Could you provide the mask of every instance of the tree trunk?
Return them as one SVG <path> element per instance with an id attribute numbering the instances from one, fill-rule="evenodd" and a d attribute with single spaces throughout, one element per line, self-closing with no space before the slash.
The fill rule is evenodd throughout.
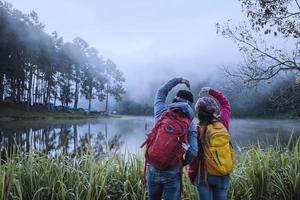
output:
<path id="1" fill-rule="evenodd" d="M 38 75 L 39 77 L 38 72 L 37 70 L 37 73 L 35 81 L 35 91 L 34 102 L 37 103 L 38 97 L 38 80 L 39 82 Z"/>
<path id="2" fill-rule="evenodd" d="M 74 109 L 77 109 L 78 105 L 79 90 L 79 83 L 80 82 L 76 81 L 75 90 L 75 94 L 74 105 Z"/>
<path id="3" fill-rule="evenodd" d="M 91 107 L 92 93 L 93 89 L 91 85 L 90 87 L 89 92 L 89 112 L 91 112 Z"/>
<path id="4" fill-rule="evenodd" d="M 15 80 L 13 77 L 11 80 L 11 94 L 10 92 L 11 99 L 15 104 L 16 101 L 16 87 Z"/>
<path id="5" fill-rule="evenodd" d="M 35 104 L 36 103 L 35 98 L 35 86 L 36 78 L 37 77 L 33 76 L 32 81 L 32 87 L 30 100 L 34 101 L 31 103 Z"/>
<path id="6" fill-rule="evenodd" d="M 52 80 L 48 79 L 47 84 L 46 98 L 45 102 L 47 106 L 49 112 L 50 108 L 50 97 L 51 93 L 50 95 L 51 89 L 51 84 L 52 86 L 51 81 Z"/>
<path id="7" fill-rule="evenodd" d="M 28 111 L 30 107 L 31 103 L 32 89 L 33 70 L 31 69 L 30 68 L 30 73 L 28 82 L 29 82 L 28 86 L 27 99 L 27 106 L 26 110 Z"/>
<path id="8" fill-rule="evenodd" d="M 88 107 L 90 113 L 91 111 L 91 96 L 89 99 L 89 109 Z"/>
<path id="9" fill-rule="evenodd" d="M 48 106 L 49 102 L 50 104 L 49 100 L 51 87 L 51 82 L 50 77 L 49 79 L 45 79 L 44 82 L 44 84 L 43 84 L 45 88 L 43 94 L 44 92 L 44 98 L 43 100 L 44 104 Z M 49 91 L 49 95 L 48 93 Z"/>
<path id="10" fill-rule="evenodd" d="M 36 81 L 35 90 L 35 103 L 39 102 L 38 101 L 38 94 L 39 96 L 38 91 L 38 80 Z"/>
<path id="11" fill-rule="evenodd" d="M 0 74 L 0 102 L 3 102 L 4 88 L 4 75 L 2 74 Z"/>
<path id="12" fill-rule="evenodd" d="M 109 92 L 109 87 L 107 84 L 106 93 L 106 109 L 105 107 L 106 113 L 108 113 L 108 106 Z"/>
<path id="13" fill-rule="evenodd" d="M 21 84 L 20 79 L 17 79 L 16 82 L 16 103 L 20 103 L 21 101 Z"/>
<path id="14" fill-rule="evenodd" d="M 24 101 L 26 101 L 26 85 L 25 80 L 22 80 L 21 96 L 21 100 Z"/>
<path id="15" fill-rule="evenodd" d="M 56 106 L 57 97 L 57 93 L 56 92 L 58 91 L 56 91 L 54 97 L 54 106 Z"/>

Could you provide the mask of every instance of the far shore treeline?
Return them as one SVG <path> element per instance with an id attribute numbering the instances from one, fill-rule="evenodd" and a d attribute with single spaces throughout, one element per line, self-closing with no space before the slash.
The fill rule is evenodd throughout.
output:
<path id="1" fill-rule="evenodd" d="M 291 73 L 287 73 L 278 78 L 274 79 L 272 83 L 268 82 L 262 83 L 254 87 L 249 87 L 243 86 L 234 82 L 223 80 L 210 80 L 202 81 L 199 83 L 191 83 L 194 84 L 193 94 L 195 95 L 200 91 L 201 87 L 210 86 L 223 91 L 229 99 L 231 103 L 232 110 L 231 117 L 236 118 L 300 118 L 300 84 L 295 79 L 295 75 Z M 128 99 L 124 99 L 118 106 L 118 112 L 122 114 L 135 115 L 144 115 L 153 116 L 153 94 L 143 98 L 143 101 L 135 101 Z M 175 94 L 171 94 L 170 98 Z"/>
<path id="2" fill-rule="evenodd" d="M 54 105 L 60 105 L 64 108 L 70 106 L 71 102 L 74 109 L 77 109 L 80 97 L 84 97 L 88 102 L 90 112 L 92 108 L 91 101 L 96 98 L 100 101 L 108 100 L 109 95 L 120 101 L 125 92 L 123 85 L 125 80 L 122 73 L 118 70 L 116 65 L 113 61 L 104 59 L 95 48 L 91 47 L 84 39 L 77 37 L 71 42 L 64 42 L 63 37 L 59 36 L 55 31 L 49 34 L 44 31 L 44 24 L 39 21 L 38 14 L 33 11 L 29 14 L 25 14 L 18 10 L 12 7 L 12 5 L 4 1 L 0 1 L 0 103 L 4 101 L 19 104 L 25 104 L 28 110 L 32 105 L 41 105 L 50 107 Z"/>

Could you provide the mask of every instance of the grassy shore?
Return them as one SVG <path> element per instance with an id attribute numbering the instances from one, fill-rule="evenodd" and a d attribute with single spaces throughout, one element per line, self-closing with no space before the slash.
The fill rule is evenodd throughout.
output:
<path id="1" fill-rule="evenodd" d="M 145 191 L 143 185 L 143 156 L 130 154 L 124 155 L 116 154 L 100 158 L 96 158 L 88 151 L 83 154 L 72 158 L 64 156 L 54 158 L 32 151 L 28 154 L 18 153 L 2 162 L 0 166 L 0 199 L 71 199 L 84 199 L 88 200 L 93 199 L 129 199 L 136 200 L 145 199 Z M 269 146 L 265 149 L 260 148 L 259 144 L 250 147 L 243 152 L 238 154 L 238 158 L 235 170 L 231 176 L 231 185 L 228 199 L 254 199 L 275 200 L 280 199 L 295 200 L 300 198 L 300 139 L 294 141 L 290 141 L 287 146 L 281 146 L 279 143 Z M 185 171 L 184 178 L 184 188 L 183 199 L 197 199 L 195 187 L 191 185 Z"/>
<path id="2" fill-rule="evenodd" d="M 1 103 L 0 106 L 0 121 L 22 120 L 42 120 L 63 119 L 79 119 L 94 118 L 98 118 L 101 116 L 97 115 L 86 115 L 82 113 L 78 112 L 69 112 L 71 113 L 60 111 L 55 111 L 57 112 L 50 111 L 49 112 L 47 108 L 43 107 L 37 108 L 39 107 L 32 107 L 27 111 L 25 105 L 18 105 L 10 103 Z"/>

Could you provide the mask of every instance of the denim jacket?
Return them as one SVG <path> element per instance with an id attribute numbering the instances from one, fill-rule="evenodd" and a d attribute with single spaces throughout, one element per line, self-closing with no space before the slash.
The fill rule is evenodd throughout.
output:
<path id="1" fill-rule="evenodd" d="M 188 103 L 183 100 L 178 102 L 172 103 L 168 105 L 166 103 L 166 99 L 169 92 L 184 79 L 180 78 L 174 78 L 169 81 L 160 87 L 156 93 L 154 103 L 154 110 L 155 122 L 157 122 L 161 115 L 169 108 L 180 108 L 185 110 L 189 115 L 189 117 L 192 121 L 191 125 L 189 129 L 189 133 L 188 138 L 190 147 L 189 148 L 186 154 L 185 158 L 184 163 L 190 163 L 197 155 L 198 150 L 197 139 L 197 132 L 196 123 L 194 119 L 194 113 L 192 108 Z"/>

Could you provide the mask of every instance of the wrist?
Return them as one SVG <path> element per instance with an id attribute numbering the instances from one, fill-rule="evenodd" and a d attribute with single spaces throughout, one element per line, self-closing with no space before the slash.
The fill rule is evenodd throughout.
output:
<path id="1" fill-rule="evenodd" d="M 185 79 L 178 77 L 171 79 L 173 81 L 177 83 L 178 85 L 180 83 Z"/>

